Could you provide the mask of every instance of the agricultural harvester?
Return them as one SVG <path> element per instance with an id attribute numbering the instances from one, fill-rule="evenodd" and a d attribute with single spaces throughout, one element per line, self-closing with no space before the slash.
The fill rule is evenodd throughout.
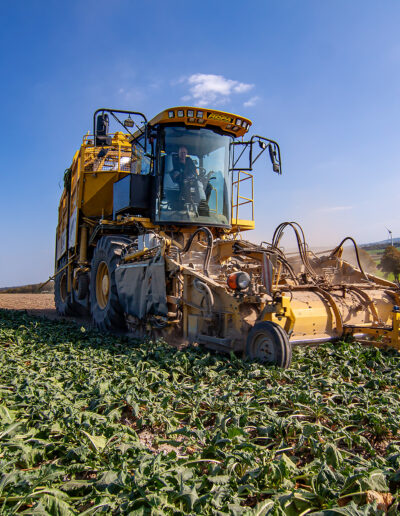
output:
<path id="1" fill-rule="evenodd" d="M 244 353 L 248 357 L 289 367 L 292 345 L 323 342 L 351 335 L 380 346 L 387 345 L 399 348 L 400 291 L 395 284 L 364 272 L 355 242 L 357 267 L 342 259 L 344 241 L 331 251 L 317 256 L 309 251 L 301 226 L 290 221 L 278 226 L 270 243 L 255 244 L 243 239 L 243 233 L 254 228 L 253 165 L 264 156 L 268 156 L 274 173 L 282 174 L 279 143 L 258 135 L 246 137 L 252 122 L 246 118 L 217 110 L 192 107 L 175 107 L 163 111 L 150 121 L 140 112 L 98 109 L 93 116 L 93 134 L 87 134 L 64 176 L 64 189 L 61 197 L 56 238 L 55 274 L 55 304 L 60 315 L 90 314 L 95 325 L 102 330 L 123 330 L 143 335 L 153 332 L 170 340 L 192 342 L 220 351 Z M 285 229 L 293 230 L 299 250 L 296 258 L 286 256 L 279 244 Z M 110 121 L 122 130 L 110 133 Z"/>

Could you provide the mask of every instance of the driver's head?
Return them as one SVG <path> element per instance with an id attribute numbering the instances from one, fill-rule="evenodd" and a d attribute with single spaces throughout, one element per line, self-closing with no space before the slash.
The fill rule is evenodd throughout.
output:
<path id="1" fill-rule="evenodd" d="M 185 163 L 188 152 L 187 148 L 184 146 L 180 146 L 178 152 L 178 157 L 181 162 Z"/>

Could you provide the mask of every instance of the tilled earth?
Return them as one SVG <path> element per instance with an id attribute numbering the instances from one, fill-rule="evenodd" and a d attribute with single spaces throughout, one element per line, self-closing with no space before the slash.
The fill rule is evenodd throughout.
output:
<path id="1" fill-rule="evenodd" d="M 0 309 L 17 310 L 25 311 L 31 315 L 39 316 L 54 320 L 61 320 L 66 319 L 70 321 L 74 321 L 85 326 L 92 326 L 91 321 L 89 317 L 83 317 L 79 316 L 75 317 L 65 317 L 58 315 L 55 308 L 54 297 L 54 293 L 42 294 L 0 294 Z"/>
<path id="2" fill-rule="evenodd" d="M 64 320 L 75 323 L 86 328 L 94 328 L 94 324 L 89 315 L 81 316 L 60 316 L 55 309 L 54 297 L 54 293 L 42 294 L 0 294 L 0 309 L 15 310 L 25 311 L 30 315 L 44 317 L 51 320 Z M 137 337 L 139 336 L 124 330 L 111 332 L 115 335 L 124 335 L 130 337 Z M 182 341 L 175 338 L 171 340 L 167 339 L 169 344 L 175 347 L 182 348 Z M 155 338 L 158 338 L 158 335 L 151 335 Z"/>
<path id="3" fill-rule="evenodd" d="M 55 308 L 53 292 L 48 294 L 0 294 L 0 308 L 18 310 L 25 310 L 32 314 L 39 315 L 52 316 L 56 317 L 57 316 Z"/>

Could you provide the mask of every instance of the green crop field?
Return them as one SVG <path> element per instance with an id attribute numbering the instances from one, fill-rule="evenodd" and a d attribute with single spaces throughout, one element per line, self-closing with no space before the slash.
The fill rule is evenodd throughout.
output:
<path id="1" fill-rule="evenodd" d="M 161 342 L 138 342 L 82 329 L 72 323 L 42 320 L 16 312 L 1 310 L 0 315 L 0 514 L 69 515 L 73 514 L 180 515 L 365 515 L 400 514 L 400 456 L 400 358 L 397 352 L 367 348 L 355 343 L 326 344 L 316 348 L 295 348 L 292 368 L 286 371 L 192 348 L 177 350 Z"/>

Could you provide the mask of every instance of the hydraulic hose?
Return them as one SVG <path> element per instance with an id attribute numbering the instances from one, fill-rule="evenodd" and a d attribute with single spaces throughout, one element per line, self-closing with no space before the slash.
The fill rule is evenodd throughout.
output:
<path id="1" fill-rule="evenodd" d="M 210 288 L 206 283 L 198 279 L 195 279 L 193 283 L 194 287 L 199 293 L 203 294 L 206 299 L 208 311 L 207 315 L 209 316 L 212 314 L 212 310 L 214 303 L 214 297 Z"/>
<path id="2" fill-rule="evenodd" d="M 249 254 L 253 252 L 258 252 L 266 254 L 266 255 L 275 257 L 283 266 L 288 272 L 295 284 L 297 285 L 298 281 L 294 271 L 292 267 L 285 257 L 281 250 L 278 248 L 266 248 L 262 246 L 256 246 L 249 242 L 245 242 L 248 248 L 244 248 L 240 245 L 234 244 L 233 248 L 234 254 Z"/>
<path id="3" fill-rule="evenodd" d="M 353 238 L 349 236 L 346 236 L 340 243 L 331 253 L 330 255 L 331 259 L 337 253 L 344 243 L 345 241 L 349 240 L 353 243 L 355 250 L 357 263 L 361 273 L 362 273 L 363 277 L 368 281 L 370 281 L 370 280 L 365 272 L 362 267 L 359 255 L 358 248 L 357 244 Z"/>
<path id="4" fill-rule="evenodd" d="M 285 229 L 288 226 L 292 228 L 295 234 L 299 251 L 300 257 L 305 268 L 307 272 L 314 281 L 318 278 L 316 273 L 312 267 L 309 261 L 307 251 L 307 244 L 305 238 L 304 232 L 302 228 L 298 223 L 294 222 L 284 222 L 277 227 L 274 233 L 272 241 L 272 248 L 278 248 L 279 242 L 283 235 Z"/>
<path id="5" fill-rule="evenodd" d="M 188 252 L 192 245 L 195 236 L 201 232 L 205 233 L 207 240 L 207 249 L 205 257 L 203 266 L 203 270 L 204 274 L 208 277 L 210 272 L 208 270 L 212 252 L 213 248 L 213 236 L 209 228 L 205 227 L 200 227 L 191 235 L 186 244 L 184 248 L 180 254 L 184 254 Z"/>

